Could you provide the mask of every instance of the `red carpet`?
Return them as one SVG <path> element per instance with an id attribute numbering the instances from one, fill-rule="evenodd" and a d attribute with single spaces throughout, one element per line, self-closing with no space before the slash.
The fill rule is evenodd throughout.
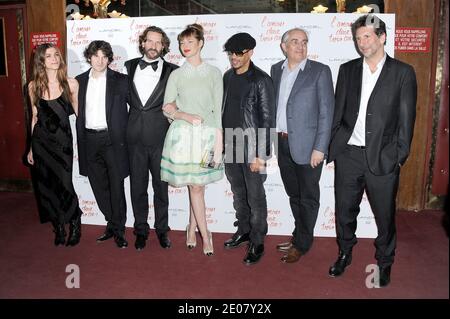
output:
<path id="1" fill-rule="evenodd" d="M 174 246 L 169 250 L 164 250 L 159 247 L 154 231 L 152 231 L 146 249 L 140 252 L 135 251 L 132 229 L 127 229 L 126 235 L 130 245 L 127 249 L 118 249 L 112 240 L 97 245 L 95 238 L 103 232 L 104 226 L 83 225 L 81 243 L 74 248 L 55 247 L 50 224 L 39 224 L 34 194 L 0 192 L 0 298 L 79 298 L 84 299 L 113 298 L 188 299 L 195 298 L 254 299 L 353 298 L 386 299 L 409 298 L 449 298 L 449 241 L 442 223 L 444 212 L 427 211 L 419 213 L 399 212 L 397 220 L 398 240 L 395 263 L 392 270 L 391 283 L 387 288 L 371 289 L 366 288 L 366 265 L 375 263 L 373 239 L 360 239 L 354 250 L 352 264 L 341 278 L 328 278 L 328 268 L 335 260 L 337 253 L 335 238 L 315 238 L 313 249 L 296 264 L 284 264 L 280 262 L 281 254 L 274 249 L 276 244 L 287 239 L 287 236 L 268 236 L 265 243 L 266 253 L 260 263 L 250 267 L 242 264 L 245 248 L 229 251 L 223 249 L 223 241 L 229 238 L 230 234 L 213 233 L 215 255 L 209 258 L 203 255 L 200 246 L 189 252 L 184 245 L 185 233 L 180 231 L 170 231 L 170 237 Z M 80 270 L 80 289 L 66 289 L 66 267 L 70 264 L 78 265 Z"/>

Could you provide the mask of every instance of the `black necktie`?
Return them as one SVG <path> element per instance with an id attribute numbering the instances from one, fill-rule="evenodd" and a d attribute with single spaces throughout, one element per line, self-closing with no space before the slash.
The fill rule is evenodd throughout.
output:
<path id="1" fill-rule="evenodd" d="M 146 68 L 146 67 L 150 65 L 154 71 L 156 71 L 158 67 L 158 62 L 160 61 L 148 62 L 146 61 L 141 59 L 139 62 L 140 69 L 142 70 Z"/>

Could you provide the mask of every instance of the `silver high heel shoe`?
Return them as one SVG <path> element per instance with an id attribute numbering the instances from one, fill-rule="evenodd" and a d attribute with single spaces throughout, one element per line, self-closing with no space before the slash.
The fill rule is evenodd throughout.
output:
<path id="1" fill-rule="evenodd" d="M 207 232 L 208 236 L 208 238 L 210 249 L 209 249 L 205 247 L 203 249 L 203 253 L 208 257 L 213 255 L 214 253 L 212 237 L 212 233 L 208 230 Z"/>
<path id="2" fill-rule="evenodd" d="M 194 241 L 190 242 L 189 241 L 189 231 L 190 225 L 189 223 L 186 227 L 186 244 L 187 248 L 191 250 L 192 249 L 196 247 L 196 237 L 194 237 Z"/>

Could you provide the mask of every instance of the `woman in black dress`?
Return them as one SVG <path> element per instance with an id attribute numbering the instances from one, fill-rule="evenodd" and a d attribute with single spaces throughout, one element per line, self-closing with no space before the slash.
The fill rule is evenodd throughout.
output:
<path id="1" fill-rule="evenodd" d="M 81 212 L 78 202 L 78 198 L 73 186 L 72 180 L 73 146 L 69 115 L 77 112 L 78 81 L 67 77 L 67 69 L 59 49 L 54 45 L 47 43 L 37 47 L 34 58 L 32 81 L 28 84 L 28 89 L 32 107 L 31 135 L 32 133 L 31 146 L 27 159 L 29 163 L 34 166 L 37 179 L 37 190 L 42 209 L 40 211 L 41 222 L 51 221 L 53 225 L 55 234 L 55 245 L 75 246 L 79 243 L 81 235 Z M 69 223 L 69 235 L 66 242 L 65 224 Z"/>

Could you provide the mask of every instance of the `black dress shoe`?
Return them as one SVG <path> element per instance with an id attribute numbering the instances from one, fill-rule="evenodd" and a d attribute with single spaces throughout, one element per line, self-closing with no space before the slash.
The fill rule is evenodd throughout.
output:
<path id="1" fill-rule="evenodd" d="M 73 246 L 77 245 L 80 241 L 81 235 L 81 217 L 80 217 L 75 220 L 71 221 L 69 225 L 69 236 L 67 242 L 66 241 L 66 246 Z"/>
<path id="2" fill-rule="evenodd" d="M 113 237 L 114 235 L 112 231 L 108 230 L 106 230 L 104 234 L 103 234 L 95 240 L 98 242 L 103 242 Z"/>
<path id="3" fill-rule="evenodd" d="M 114 239 L 116 244 L 118 248 L 126 248 L 128 245 L 128 243 L 123 236 L 117 235 L 113 237 L 115 238 Z"/>
<path id="4" fill-rule="evenodd" d="M 66 233 L 64 224 L 57 223 L 53 223 L 55 236 L 54 242 L 55 246 L 64 245 L 65 243 L 65 239 Z"/>
<path id="5" fill-rule="evenodd" d="M 137 236 L 136 234 L 135 248 L 139 251 L 144 249 L 146 245 L 147 236 L 138 234 Z"/>
<path id="6" fill-rule="evenodd" d="M 334 265 L 330 267 L 329 271 L 329 275 L 332 277 L 337 277 L 343 274 L 345 270 L 346 267 L 351 264 L 352 258 L 352 257 L 351 253 L 345 254 L 342 250 L 339 254 L 338 258 L 334 264 Z"/>
<path id="7" fill-rule="evenodd" d="M 391 265 L 386 267 L 379 267 L 379 286 L 382 287 L 386 287 L 390 282 Z"/>
<path id="8" fill-rule="evenodd" d="M 158 234 L 158 239 L 161 247 L 165 249 L 167 249 L 171 247 L 171 242 L 169 238 L 168 239 L 167 231 L 166 233 Z"/>
<path id="9" fill-rule="evenodd" d="M 241 235 L 237 233 L 235 233 L 232 237 L 232 238 L 224 242 L 224 247 L 227 249 L 231 249 L 239 247 L 244 244 L 250 240 L 249 233 L 243 234 Z"/>
<path id="10" fill-rule="evenodd" d="M 252 244 L 254 243 L 250 243 L 247 253 L 247 254 L 243 261 L 246 265 L 251 265 L 256 263 L 259 262 L 261 258 L 264 254 L 264 246 L 263 244 L 257 245 Z"/>

